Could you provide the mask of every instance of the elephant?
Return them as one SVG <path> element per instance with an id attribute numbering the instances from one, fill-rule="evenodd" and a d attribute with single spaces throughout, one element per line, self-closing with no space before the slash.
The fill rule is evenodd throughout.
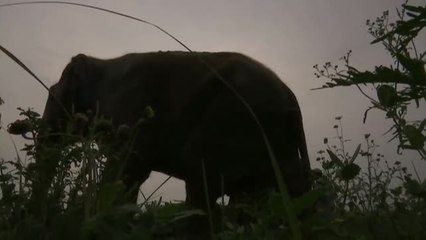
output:
<path id="1" fill-rule="evenodd" d="M 186 203 L 197 208 L 206 207 L 206 184 L 208 200 L 213 204 L 224 193 L 233 201 L 243 194 L 253 194 L 254 189 L 277 189 L 277 183 L 262 132 L 248 109 L 247 104 L 259 121 L 275 155 L 290 196 L 296 198 L 311 189 L 310 167 L 300 107 L 294 93 L 267 67 L 243 54 L 231 52 L 187 52 L 171 51 L 166 52 L 131 53 L 112 59 L 100 59 L 82 54 L 76 55 L 64 69 L 59 81 L 51 87 L 49 95 L 42 118 L 53 131 L 59 132 L 63 130 L 61 124 L 66 118 L 65 110 L 76 113 L 95 111 L 104 118 L 111 120 L 113 126 L 135 126 L 148 106 L 153 110 L 154 116 L 142 124 L 143 127 L 135 139 L 133 147 L 134 154 L 127 159 L 121 179 L 127 188 L 138 187 L 147 179 L 153 170 L 164 173 L 184 181 L 186 190 Z"/>

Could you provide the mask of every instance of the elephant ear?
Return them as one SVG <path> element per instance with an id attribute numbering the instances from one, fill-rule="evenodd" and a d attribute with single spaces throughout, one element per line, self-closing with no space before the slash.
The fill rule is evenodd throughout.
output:
<path id="1" fill-rule="evenodd" d="M 72 59 L 70 64 L 72 65 L 72 71 L 73 77 L 74 77 L 81 81 L 81 80 L 84 81 L 89 72 L 89 59 L 86 55 L 82 54 L 75 55 Z"/>
<path id="2" fill-rule="evenodd" d="M 73 57 L 70 64 L 71 66 L 71 74 L 70 72 L 71 78 L 71 83 L 74 89 L 77 90 L 81 90 L 87 88 L 87 84 L 89 86 L 93 79 L 92 78 L 94 68 L 93 65 L 93 59 L 83 54 L 78 54 L 77 56 Z"/>
<path id="3" fill-rule="evenodd" d="M 69 66 L 66 79 L 66 91 L 69 93 L 68 98 L 70 102 L 73 106 L 75 112 L 80 112 L 84 113 L 89 109 L 93 107 L 94 103 L 95 95 L 94 80 L 94 74 L 93 59 L 83 54 L 78 54 L 77 56 L 73 57 Z"/>

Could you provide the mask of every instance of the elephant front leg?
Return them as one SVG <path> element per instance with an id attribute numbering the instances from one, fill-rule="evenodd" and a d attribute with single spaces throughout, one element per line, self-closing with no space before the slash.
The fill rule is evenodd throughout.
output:
<path id="1" fill-rule="evenodd" d="M 195 215 L 191 217 L 188 221 L 188 230 L 194 237 L 194 239 L 210 239 L 211 230 L 215 231 L 215 225 L 220 219 L 218 212 L 218 208 L 216 208 L 215 200 L 218 196 L 213 191 L 208 191 L 204 188 L 204 184 L 201 178 L 197 181 L 186 181 L 186 204 L 193 208 L 199 209 L 204 211 L 206 215 Z M 212 220 L 213 225 L 210 225 L 209 220 Z"/>
<path id="2" fill-rule="evenodd" d="M 105 184 L 118 181 L 122 181 L 124 188 L 124 193 L 123 197 L 121 201 L 126 202 L 131 202 L 136 203 L 137 201 L 139 190 L 141 185 L 149 176 L 152 171 L 148 168 L 142 166 L 141 159 L 137 158 L 129 158 L 124 164 L 121 158 L 120 160 L 108 159 L 103 172 L 102 184 Z"/>
<path id="3" fill-rule="evenodd" d="M 186 204 L 194 208 L 204 210 L 207 214 L 209 206 L 212 211 L 216 206 L 216 200 L 220 195 L 220 189 L 217 185 L 211 184 L 205 184 L 201 176 L 199 180 L 185 180 L 186 196 Z M 207 188 L 204 186 L 207 185 Z"/>
<path id="4" fill-rule="evenodd" d="M 197 208 L 204 210 L 207 210 L 207 202 L 211 200 L 207 197 L 206 192 L 203 187 L 203 183 L 200 178 L 200 181 L 187 181 L 185 182 L 186 194 L 186 204 L 187 204 L 192 207 Z"/>
<path id="5" fill-rule="evenodd" d="M 140 168 L 136 167 L 138 166 L 133 164 L 128 164 L 125 169 L 123 173 L 122 179 L 125 186 L 125 200 L 135 203 L 137 202 L 140 186 L 147 180 L 151 172 L 151 170 L 144 170 Z"/>

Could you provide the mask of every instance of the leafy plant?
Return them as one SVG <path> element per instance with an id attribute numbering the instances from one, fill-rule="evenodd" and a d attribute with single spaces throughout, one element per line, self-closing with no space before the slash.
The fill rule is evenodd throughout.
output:
<path id="1" fill-rule="evenodd" d="M 100 148 L 95 144 L 95 139 L 99 142 L 117 145 L 117 141 L 125 143 L 132 140 L 131 135 L 124 136 L 123 129 L 115 130 L 109 122 L 94 116 L 93 124 L 85 126 L 87 116 L 75 115 L 73 120 L 68 124 L 66 133 L 55 135 L 50 134 L 46 126 L 41 120 L 38 114 L 29 109 L 27 110 L 19 109 L 25 120 L 19 120 L 9 125 L 9 132 L 15 134 L 23 134 L 29 131 L 31 134 L 32 144 L 26 144 L 23 150 L 27 153 L 28 158 L 25 165 L 20 161 L 18 152 L 18 162 L 10 161 L 1 163 L 0 185 L 3 190 L 3 197 L 0 201 L 4 219 L 0 224 L 3 227 L 0 232 L 14 234 L 26 234 L 15 229 L 16 224 L 31 219 L 30 226 L 41 226 L 37 229 L 32 229 L 28 232 L 38 232 L 42 235 L 51 234 L 53 230 L 58 218 L 64 221 L 70 221 L 74 224 L 87 221 L 101 211 L 108 211 L 119 203 L 126 202 L 122 183 L 115 181 L 117 174 L 113 176 L 106 176 L 108 172 L 104 172 L 106 155 L 110 158 L 112 163 L 116 164 L 120 161 L 114 159 L 124 160 L 127 148 L 115 148 L 114 153 L 108 147 Z M 87 128 L 87 136 L 81 135 L 82 127 Z M 113 166 L 118 169 L 122 168 L 122 164 Z M 15 223 L 7 228 L 9 222 Z M 107 180 L 101 184 L 102 178 Z"/>
<path id="2" fill-rule="evenodd" d="M 350 50 L 342 59 L 345 65 L 343 69 L 328 62 L 321 67 L 315 64 L 317 78 L 324 77 L 330 80 L 319 89 L 347 86 L 356 86 L 363 95 L 370 100 L 372 105 L 366 111 L 364 115 L 364 123 L 370 110 L 377 109 L 385 112 L 387 118 L 392 119 L 393 125 L 391 129 L 393 136 L 391 140 L 397 138 L 399 142 L 398 151 L 405 149 L 416 150 L 424 161 L 426 160 L 425 137 L 426 118 L 415 119 L 408 122 L 407 115 L 410 110 L 409 106 L 415 105 L 418 110 L 422 102 L 426 100 L 426 84 L 425 59 L 426 51 L 420 52 L 415 43 L 415 39 L 426 24 L 426 6 L 414 6 L 406 4 L 402 5 L 402 10 L 397 10 L 399 20 L 394 23 L 389 21 L 389 12 L 385 11 L 382 16 L 373 21 L 367 20 L 368 31 L 375 39 L 371 44 L 381 43 L 394 61 L 393 66 L 376 66 L 374 71 L 362 71 L 351 65 L 349 61 L 352 53 Z M 370 95 L 361 87 L 370 85 L 375 88 L 376 97 Z"/>
<path id="3" fill-rule="evenodd" d="M 334 223 L 332 228 L 339 231 L 357 231 L 359 236 L 369 236 L 384 239 L 397 239 L 406 238 L 415 239 L 426 234 L 421 225 L 426 223 L 426 198 L 420 193 L 425 191 L 426 181 L 421 182 L 420 178 L 414 179 L 401 162 L 397 161 L 393 164 L 384 159 L 384 155 L 377 151 L 379 146 L 371 139 L 370 134 L 365 134 L 365 143 L 358 145 L 351 154 L 348 150 L 348 144 L 351 140 L 344 138 L 341 117 L 336 117 L 338 122 L 335 126 L 337 143 L 330 143 L 327 139 L 323 140 L 327 150 L 321 150 L 317 159 L 320 163 L 323 169 L 321 176 L 316 181 L 318 186 L 326 191 L 329 197 L 327 201 L 332 201 L 334 206 Z M 411 232 L 403 231 L 401 227 L 405 225 L 408 218 L 415 223 L 411 227 Z M 346 238 L 355 233 L 339 235 Z M 351 230 L 351 224 L 356 224 L 356 228 Z M 388 228 L 388 232 L 382 230 Z M 368 227 L 365 223 L 372 225 Z M 364 165 L 363 169 L 359 165 Z"/>

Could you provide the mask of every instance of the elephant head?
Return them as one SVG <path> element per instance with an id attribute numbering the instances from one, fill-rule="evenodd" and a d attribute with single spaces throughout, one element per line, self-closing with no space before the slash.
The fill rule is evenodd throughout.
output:
<path id="1" fill-rule="evenodd" d="M 89 61 L 85 55 L 79 54 L 73 58 L 70 64 L 64 69 L 59 82 L 53 85 L 49 90 L 49 95 L 42 118 L 49 126 L 53 132 L 58 132 L 63 131 L 65 126 L 66 122 L 70 120 L 72 114 L 77 113 L 85 113 L 89 110 L 95 110 L 96 96 L 96 89 L 93 85 L 100 77 L 96 75 L 96 68 L 95 61 Z"/>

